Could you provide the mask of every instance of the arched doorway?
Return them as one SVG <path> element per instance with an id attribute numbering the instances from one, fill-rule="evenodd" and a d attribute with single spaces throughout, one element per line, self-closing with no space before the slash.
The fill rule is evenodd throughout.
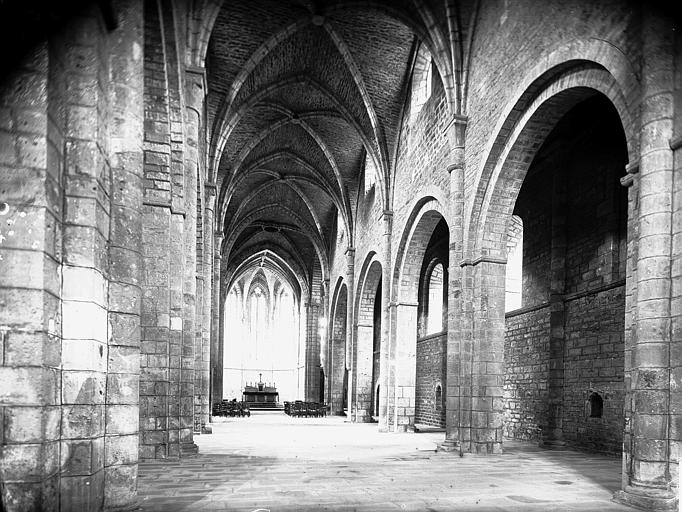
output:
<path id="1" fill-rule="evenodd" d="M 427 357 L 428 350 L 419 350 L 417 340 L 421 338 L 419 314 L 425 310 L 420 305 L 420 282 L 423 283 L 425 273 L 425 257 L 434 246 L 448 247 L 449 231 L 441 202 L 432 197 L 427 197 L 416 203 L 406 223 L 398 250 L 396 264 L 393 275 L 391 314 L 394 319 L 391 325 L 391 363 L 394 369 L 389 382 L 389 429 L 396 431 L 410 431 L 414 429 L 417 400 L 417 387 L 420 387 L 420 399 L 430 393 L 431 405 L 436 407 L 432 396 L 436 389 L 426 383 L 432 379 L 422 379 L 424 370 L 431 366 L 423 358 Z M 445 376 L 447 357 L 447 328 L 443 327 L 435 344 L 442 346 L 436 359 L 437 373 L 439 377 Z M 441 313 L 443 320 L 447 315 L 447 307 L 441 302 L 444 307 Z M 423 386 L 427 386 L 431 389 L 427 393 Z M 425 402 L 423 410 L 429 409 Z M 418 350 L 422 359 L 418 361 Z M 421 297 L 424 304 L 427 297 Z M 421 369 L 419 378 L 416 374 Z M 441 283 L 446 280 L 443 275 Z"/>

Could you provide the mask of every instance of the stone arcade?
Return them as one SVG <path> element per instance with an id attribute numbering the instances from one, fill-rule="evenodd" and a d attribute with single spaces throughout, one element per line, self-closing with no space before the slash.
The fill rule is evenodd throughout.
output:
<path id="1" fill-rule="evenodd" d="M 622 454 L 622 487 L 615 500 L 651 510 L 677 510 L 682 415 L 682 31 L 670 12 L 654 3 L 619 0 L 380 0 L 369 2 L 286 0 L 117 0 L 43 3 L 0 1 L 1 60 L 0 105 L 0 483 L 2 510 L 117 510 L 137 507 L 138 465 L 143 461 L 192 457 L 198 452 L 194 437 L 211 433 L 211 403 L 221 402 L 233 327 L 225 319 L 230 293 L 245 307 L 254 282 L 273 311 L 285 302 L 296 315 L 289 328 L 296 333 L 287 383 L 301 401 L 326 402 L 332 415 L 345 412 L 352 422 L 374 422 L 379 432 L 412 432 L 424 425 L 445 429 L 440 451 L 496 457 L 508 439 L 532 441 L 546 447 Z"/>

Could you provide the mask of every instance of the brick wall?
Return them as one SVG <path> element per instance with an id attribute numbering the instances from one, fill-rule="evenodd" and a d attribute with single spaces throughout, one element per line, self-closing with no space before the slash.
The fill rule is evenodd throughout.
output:
<path id="1" fill-rule="evenodd" d="M 563 429 L 566 440 L 572 445 L 592 450 L 619 453 L 622 448 L 624 421 L 624 380 L 623 342 L 625 302 L 624 297 L 625 287 L 620 285 L 608 290 L 567 301 L 564 389 L 564 410 Z M 589 417 L 588 399 L 592 392 L 597 392 L 603 399 L 603 416 L 599 418 Z"/>
<path id="2" fill-rule="evenodd" d="M 418 339 L 416 357 L 416 400 L 415 423 L 441 427 L 445 428 L 445 417 L 446 363 L 446 355 L 447 333 L 442 333 Z M 437 403 L 436 396 L 436 388 L 440 384 L 443 399 Z"/>
<path id="3" fill-rule="evenodd" d="M 545 424 L 547 392 L 548 386 L 550 317 L 548 305 L 540 309 L 519 314 L 507 315 L 506 324 L 504 357 L 505 363 L 505 381 L 504 388 L 505 412 L 504 435 L 509 438 L 539 441 L 541 426 Z"/>

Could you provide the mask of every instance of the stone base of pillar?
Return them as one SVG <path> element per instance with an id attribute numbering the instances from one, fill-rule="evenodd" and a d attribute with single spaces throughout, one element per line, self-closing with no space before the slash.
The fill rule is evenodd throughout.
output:
<path id="1" fill-rule="evenodd" d="M 180 446 L 180 454 L 181 458 L 192 457 L 197 455 L 199 450 L 197 444 L 193 443 L 182 443 Z"/>
<path id="2" fill-rule="evenodd" d="M 352 421 L 358 423 L 374 423 L 376 422 L 371 415 L 366 415 L 368 414 L 360 413 L 362 414 L 353 415 Z"/>
<path id="3" fill-rule="evenodd" d="M 673 492 L 665 489 L 659 489 L 633 485 L 627 485 L 624 490 L 621 490 L 614 493 L 613 500 L 619 503 L 645 510 L 658 511 L 677 511 L 679 499 Z"/>
<path id="4" fill-rule="evenodd" d="M 445 440 L 437 445 L 437 451 L 450 452 L 460 452 L 460 443 L 455 439 L 450 439 L 446 438 Z"/>

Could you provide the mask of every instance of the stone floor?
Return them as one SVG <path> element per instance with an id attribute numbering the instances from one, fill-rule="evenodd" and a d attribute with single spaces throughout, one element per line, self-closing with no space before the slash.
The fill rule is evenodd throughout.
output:
<path id="1" fill-rule="evenodd" d="M 600 511 L 633 510 L 610 501 L 612 493 L 620 487 L 620 459 L 568 451 L 543 451 L 530 444 L 514 442 L 505 444 L 505 454 L 487 457 L 435 452 L 436 444 L 444 438 L 443 432 L 426 432 L 415 434 L 379 434 L 376 424 L 347 424 L 342 417 L 312 418 L 291 418 L 281 413 L 259 413 L 247 418 L 219 419 L 213 424 L 214 434 L 195 437 L 201 453 L 197 457 L 177 461 L 139 464 L 139 497 L 142 510 L 167 512 L 228 510 L 249 512 L 322 511 Z"/>

